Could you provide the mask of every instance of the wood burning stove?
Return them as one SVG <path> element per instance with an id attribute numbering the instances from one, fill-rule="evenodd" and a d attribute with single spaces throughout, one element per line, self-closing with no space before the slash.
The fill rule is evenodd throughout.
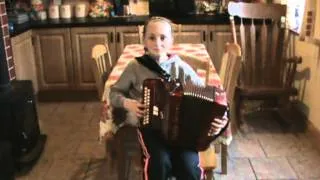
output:
<path id="1" fill-rule="evenodd" d="M 11 153 L 7 154 L 13 157 L 8 159 L 13 159 L 13 163 L 16 168 L 30 167 L 40 156 L 46 140 L 46 136 L 41 134 L 40 131 L 36 107 L 33 87 L 32 86 L 32 81 L 26 80 L 21 81 L 15 80 L 10 81 L 9 77 L 6 53 L 2 33 L 0 30 L 0 144 L 5 144 L 4 146 L 0 146 L 0 152 L 3 152 L 5 147 L 11 147 L 5 149 L 11 149 Z M 11 163 L 9 162 L 0 162 L 0 167 L 2 167 L 2 163 Z M 0 180 L 1 178 L 1 169 L 0 171 Z"/>
<path id="2" fill-rule="evenodd" d="M 13 80 L 10 84 L 10 90 L 0 93 L 0 140 L 5 141 L 11 142 L 13 159 L 15 160 L 15 166 L 18 170 L 25 167 L 29 167 L 38 159 L 41 154 L 43 150 L 46 139 L 45 135 L 41 134 L 39 126 L 37 113 L 33 88 L 32 85 L 32 81 L 27 80 L 21 81 Z"/>

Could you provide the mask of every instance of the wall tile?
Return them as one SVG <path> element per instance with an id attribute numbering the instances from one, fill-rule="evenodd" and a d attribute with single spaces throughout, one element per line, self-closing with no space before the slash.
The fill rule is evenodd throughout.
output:
<path id="1" fill-rule="evenodd" d="M 7 58 L 12 56 L 12 51 L 11 46 L 7 49 L 6 50 Z"/>
<path id="2" fill-rule="evenodd" d="M 5 47 L 10 46 L 10 39 L 7 35 L 7 37 L 4 37 L 4 39 Z"/>
<path id="3" fill-rule="evenodd" d="M 16 78 L 15 69 L 13 68 L 9 70 L 10 81 L 11 80 L 12 80 Z"/>
<path id="4" fill-rule="evenodd" d="M 4 25 L 8 24 L 8 19 L 7 15 L 2 15 L 1 20 L 2 18 L 2 25 Z"/>
<path id="5" fill-rule="evenodd" d="M 8 67 L 13 67 L 14 65 L 14 63 L 13 58 L 11 58 L 7 61 L 8 63 Z"/>
<path id="6" fill-rule="evenodd" d="M 5 4 L 0 2 L 1 3 L 0 6 L 0 15 L 5 13 L 6 11 Z M 0 1 L 1 1 L 2 0 L 0 0 Z"/>
<path id="7" fill-rule="evenodd" d="M 7 58 L 6 60 L 8 64 L 9 67 L 11 67 L 9 70 L 9 74 L 10 80 L 16 79 L 15 78 L 15 74 L 14 61 L 12 55 L 11 43 L 10 38 L 9 30 L 8 25 L 8 18 L 6 14 L 5 0 L 0 0 L 0 23 L 3 36 L 1 39 L 5 37 L 3 40 L 5 44 L 5 47 L 9 47 L 8 49 L 4 50 L 4 49 L 0 51 L 6 51 Z M 11 57 L 11 59 L 8 59 L 8 57 Z"/>
<path id="8" fill-rule="evenodd" d="M 3 36 L 8 36 L 9 34 L 8 26 L 5 26 L 2 28 Z"/>

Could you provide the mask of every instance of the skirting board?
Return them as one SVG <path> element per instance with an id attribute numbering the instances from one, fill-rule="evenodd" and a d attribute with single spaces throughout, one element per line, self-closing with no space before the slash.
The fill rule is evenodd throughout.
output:
<path id="1" fill-rule="evenodd" d="M 307 134 L 310 135 L 311 139 L 314 143 L 312 144 L 315 144 L 317 149 L 320 150 L 320 130 L 318 130 L 309 120 L 308 125 L 308 127 Z"/>

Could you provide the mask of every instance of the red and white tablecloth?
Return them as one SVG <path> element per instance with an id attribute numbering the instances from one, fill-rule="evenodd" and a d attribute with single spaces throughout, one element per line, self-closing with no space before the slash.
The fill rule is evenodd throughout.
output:
<path id="1" fill-rule="evenodd" d="M 100 124 L 100 137 L 104 135 L 105 131 L 107 131 L 110 129 L 105 127 L 103 123 L 110 121 L 110 116 L 108 110 L 109 109 L 108 97 L 110 86 L 116 82 L 119 78 L 125 68 L 130 61 L 135 59 L 135 57 L 142 56 L 144 53 L 144 46 L 140 44 L 132 44 L 126 46 L 109 76 L 105 84 L 105 91 L 102 99 L 104 107 Z M 221 82 L 219 76 L 214 67 L 204 44 L 176 44 L 171 48 L 170 53 L 177 54 L 182 54 L 197 57 L 196 59 L 209 62 L 210 66 L 209 71 L 210 71 L 208 79 L 207 84 L 219 87 L 221 87 Z M 216 140 L 228 145 L 231 142 L 232 138 L 231 132 L 231 128 L 229 127 L 222 136 L 221 136 Z M 206 71 L 203 70 L 196 71 L 200 77 L 205 78 Z"/>

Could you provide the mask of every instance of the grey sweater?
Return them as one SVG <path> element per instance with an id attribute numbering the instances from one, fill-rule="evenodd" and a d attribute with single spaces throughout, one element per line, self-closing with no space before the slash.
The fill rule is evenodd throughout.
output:
<path id="1" fill-rule="evenodd" d="M 111 105 L 114 107 L 123 107 L 123 103 L 125 98 L 134 99 L 140 101 L 142 100 L 142 85 L 144 80 L 148 78 L 155 78 L 160 77 L 156 73 L 149 70 L 149 69 L 142 65 L 136 60 L 132 60 L 128 65 L 116 83 L 111 87 L 109 96 Z M 168 60 L 158 63 L 162 68 L 173 77 L 178 78 L 184 83 L 188 78 L 195 84 L 202 86 L 204 86 L 204 82 L 189 65 L 182 60 L 176 55 L 172 55 Z"/>

